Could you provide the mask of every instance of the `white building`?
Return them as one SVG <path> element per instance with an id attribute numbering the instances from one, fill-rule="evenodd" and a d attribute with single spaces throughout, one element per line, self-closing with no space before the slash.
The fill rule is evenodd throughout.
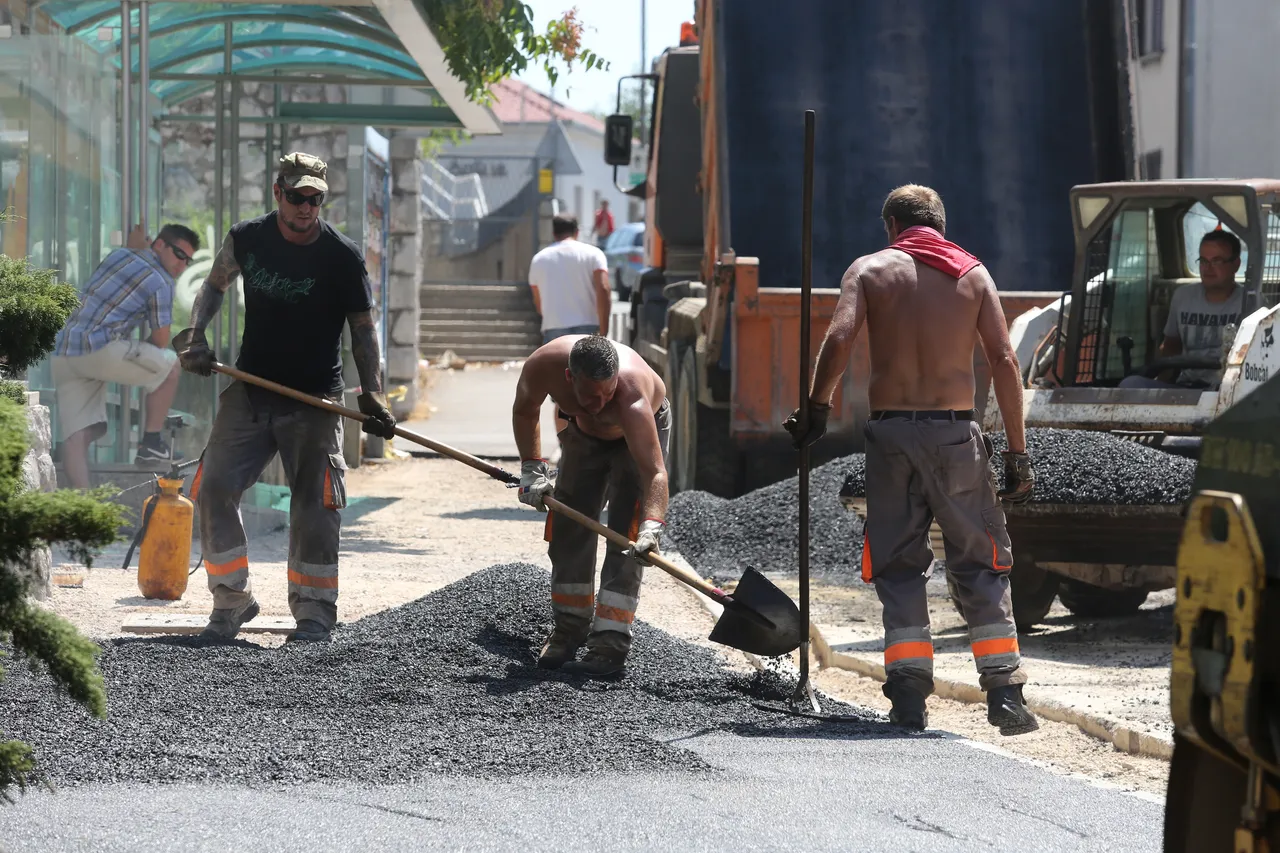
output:
<path id="1" fill-rule="evenodd" d="M 1131 66 L 1137 117 L 1136 145 L 1143 162 L 1142 177 L 1258 178 L 1280 177 L 1280 89 L 1275 80 L 1275 46 L 1280 43 L 1280 2 L 1276 0 L 1127 0 L 1132 14 L 1133 58 Z"/>

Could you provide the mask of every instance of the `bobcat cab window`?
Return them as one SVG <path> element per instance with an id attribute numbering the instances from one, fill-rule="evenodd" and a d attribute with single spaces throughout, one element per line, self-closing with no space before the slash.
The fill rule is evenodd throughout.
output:
<path id="1" fill-rule="evenodd" d="M 1111 222 L 1094 237 L 1088 248 L 1088 266 L 1076 379 L 1077 384 L 1115 385 L 1136 365 L 1143 365 L 1153 354 L 1150 311 L 1152 283 L 1161 276 L 1155 211 L 1142 200 L 1134 200 L 1117 212 Z"/>
<path id="2" fill-rule="evenodd" d="M 1280 302 L 1280 205 L 1268 205 L 1264 212 L 1265 253 L 1260 291 L 1260 305 L 1272 308 Z"/>
<path id="3" fill-rule="evenodd" d="M 1185 277 L 1199 279 L 1199 256 L 1200 242 L 1204 235 L 1220 228 L 1235 234 L 1234 230 L 1223 223 L 1218 215 L 1212 212 L 1202 202 L 1196 202 L 1182 217 L 1183 248 L 1185 259 Z M 1243 282 L 1248 266 L 1248 247 L 1242 241 L 1240 270 L 1237 278 Z"/>

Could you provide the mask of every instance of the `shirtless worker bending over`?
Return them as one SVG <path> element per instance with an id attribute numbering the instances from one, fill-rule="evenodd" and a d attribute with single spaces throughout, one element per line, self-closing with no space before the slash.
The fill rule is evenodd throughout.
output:
<path id="1" fill-rule="evenodd" d="M 832 398 L 849 361 L 852 346 L 865 321 L 868 326 L 871 366 L 869 393 L 871 416 L 865 427 L 867 516 L 862 564 L 863 580 L 874 584 L 883 608 L 886 681 L 883 691 L 892 703 L 891 722 L 920 731 L 927 727 L 926 697 L 933 692 L 933 650 L 925 589 L 933 559 L 927 530 L 935 517 L 945 537 L 946 567 L 956 582 L 982 690 L 987 694 L 988 720 L 1007 736 L 1035 731 L 1039 726 L 1021 696 L 1024 683 L 1010 593 L 1011 545 L 1000 500 L 1019 502 L 1029 499 L 1035 478 L 1025 444 L 1021 375 L 993 280 L 977 258 L 945 239 L 945 211 L 938 193 L 926 187 L 910 184 L 891 191 L 881 212 L 891 246 L 855 260 L 843 277 L 837 308 L 819 353 L 809 399 L 809 430 L 800 432 L 798 410 L 784 423 L 799 447 L 812 444 L 824 435 Z M 1005 489 L 997 494 L 988 464 L 993 449 L 974 419 L 973 349 L 980 340 L 990 365 L 997 401 L 1005 423 L 1009 450 L 1004 453 Z"/>
<path id="2" fill-rule="evenodd" d="M 667 456 L 669 443 L 670 409 L 662 379 L 631 349 L 599 335 L 570 335 L 557 338 L 533 352 L 523 367 L 513 408 L 513 432 L 523 466 L 518 500 L 545 512 L 544 497 L 548 495 L 591 518 L 598 518 L 608 499 L 608 526 L 636 543 L 633 551 L 608 543 L 597 597 L 595 583 L 597 534 L 552 511 L 547 521 L 554 628 L 538 659 L 538 666 L 601 677 L 621 672 L 632 643 L 631 627 L 638 604 L 645 555 L 658 552 L 668 501 Z M 558 436 L 562 448 L 558 479 L 552 484 L 547 463 L 541 456 L 539 412 L 549 395 L 567 424 Z M 585 642 L 586 652 L 581 661 L 574 660 L 577 651 Z"/>

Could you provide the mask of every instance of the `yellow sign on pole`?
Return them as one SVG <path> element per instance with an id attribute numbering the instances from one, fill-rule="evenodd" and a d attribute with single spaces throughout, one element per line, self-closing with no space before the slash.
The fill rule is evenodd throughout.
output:
<path id="1" fill-rule="evenodd" d="M 547 167 L 539 170 L 538 186 L 540 194 L 551 194 L 553 190 L 553 171 Z"/>

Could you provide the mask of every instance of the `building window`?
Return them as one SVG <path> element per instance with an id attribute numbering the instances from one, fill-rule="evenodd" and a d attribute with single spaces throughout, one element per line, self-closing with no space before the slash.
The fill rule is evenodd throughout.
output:
<path id="1" fill-rule="evenodd" d="M 583 209 L 583 189 L 581 185 L 574 187 L 573 194 L 573 213 L 577 218 L 580 224 L 585 220 Z"/>
<path id="2" fill-rule="evenodd" d="M 1140 169 L 1140 180 L 1161 180 L 1162 158 L 1162 149 L 1157 149 L 1144 153 L 1141 158 Z"/>
<path id="3" fill-rule="evenodd" d="M 1134 25 L 1137 57 L 1142 58 L 1159 56 L 1164 50 L 1163 38 L 1164 18 L 1164 0 L 1136 0 Z"/>

